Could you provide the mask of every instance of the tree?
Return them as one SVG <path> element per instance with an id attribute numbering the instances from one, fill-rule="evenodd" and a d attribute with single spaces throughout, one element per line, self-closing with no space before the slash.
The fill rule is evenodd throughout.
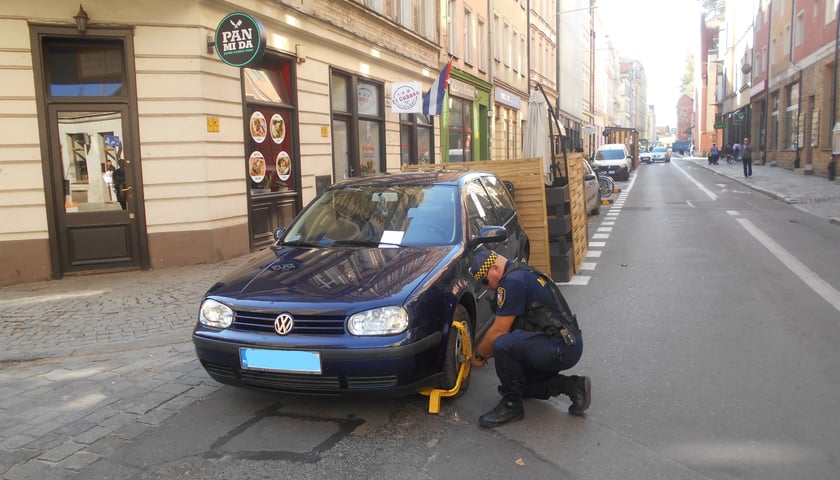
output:
<path id="1" fill-rule="evenodd" d="M 681 93 L 687 94 L 692 98 L 694 98 L 694 81 L 695 61 L 694 54 L 690 53 L 685 56 L 685 69 L 681 81 Z"/>

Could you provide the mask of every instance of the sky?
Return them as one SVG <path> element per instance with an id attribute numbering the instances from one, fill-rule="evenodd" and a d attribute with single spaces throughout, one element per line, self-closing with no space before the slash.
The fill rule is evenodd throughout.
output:
<path id="1" fill-rule="evenodd" d="M 676 127 L 676 104 L 680 96 L 680 82 L 685 69 L 685 56 L 691 52 L 697 56 L 699 47 L 700 5 L 699 0 L 596 0 L 596 6 L 607 32 L 596 32 L 596 35 L 608 34 L 619 55 L 640 61 L 644 67 L 647 79 L 647 102 L 655 107 L 657 126 Z"/>

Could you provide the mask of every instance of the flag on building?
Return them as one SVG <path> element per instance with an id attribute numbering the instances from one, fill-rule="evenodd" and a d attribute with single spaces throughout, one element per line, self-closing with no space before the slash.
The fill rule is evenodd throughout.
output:
<path id="1" fill-rule="evenodd" d="M 423 113 L 426 115 L 440 115 L 443 109 L 443 103 L 448 86 L 452 64 L 452 58 L 450 58 L 446 65 L 440 73 L 438 77 L 427 92 L 423 96 Z"/>

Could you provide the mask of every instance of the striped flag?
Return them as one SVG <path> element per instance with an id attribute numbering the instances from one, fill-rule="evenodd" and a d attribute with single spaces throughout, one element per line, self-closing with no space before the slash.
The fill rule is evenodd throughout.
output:
<path id="1" fill-rule="evenodd" d="M 443 109 L 443 103 L 448 86 L 452 64 L 452 58 L 450 58 L 446 65 L 430 88 L 423 96 L 423 113 L 426 115 L 440 115 Z"/>

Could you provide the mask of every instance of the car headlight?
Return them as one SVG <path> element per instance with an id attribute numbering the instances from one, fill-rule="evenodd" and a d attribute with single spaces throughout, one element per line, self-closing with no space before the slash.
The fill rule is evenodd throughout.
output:
<path id="1" fill-rule="evenodd" d="M 224 329 L 229 327 L 232 323 L 234 319 L 234 313 L 231 308 L 213 299 L 206 299 L 201 305 L 199 315 L 199 320 L 202 324 L 210 327 Z"/>
<path id="2" fill-rule="evenodd" d="M 348 331 L 352 334 L 360 336 L 365 335 L 387 335 L 398 334 L 406 330 L 408 326 L 408 314 L 402 307 L 394 306 L 388 306 L 357 313 L 351 316 L 347 324 Z"/>

